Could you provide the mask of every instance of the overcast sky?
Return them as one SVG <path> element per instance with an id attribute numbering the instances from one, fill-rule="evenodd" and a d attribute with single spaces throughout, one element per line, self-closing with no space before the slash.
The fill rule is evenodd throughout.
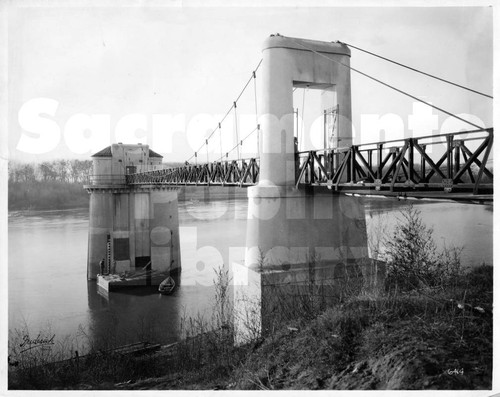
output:
<path id="1" fill-rule="evenodd" d="M 9 158 L 30 161 L 63 157 L 84 159 L 104 146 L 119 140 L 147 143 L 165 156 L 165 160 L 182 161 L 190 157 L 203 135 L 188 138 L 179 120 L 183 120 L 186 128 L 196 115 L 207 114 L 220 118 L 233 102 L 261 58 L 261 46 L 266 37 L 274 33 L 296 37 L 327 41 L 341 40 L 492 95 L 493 54 L 492 35 L 492 9 L 487 7 L 400 8 L 382 7 L 367 8 L 317 7 L 249 7 L 243 8 L 161 7 L 155 6 L 123 7 L 119 6 L 93 7 L 81 1 L 81 7 L 60 7 L 48 1 L 49 6 L 9 7 L 8 24 L 8 106 Z M 352 49 L 351 66 L 457 114 L 471 115 L 488 127 L 492 126 L 492 101 L 415 74 Z M 405 130 L 409 128 L 408 118 L 414 111 L 414 101 L 356 74 L 352 74 L 352 96 L 355 142 L 377 141 L 382 136 L 361 123 L 363 115 L 392 113 L 402 120 Z M 179 124 L 171 145 L 154 141 L 152 116 L 159 114 L 176 117 Z M 45 135 L 29 133 L 29 116 L 25 116 L 24 129 L 18 120 L 22 109 L 26 112 L 48 113 L 46 125 L 33 120 L 31 127 Z M 437 127 L 424 117 L 420 133 L 438 132 L 447 116 L 433 111 L 438 118 Z M 84 117 L 98 114 L 99 127 L 84 134 L 78 128 Z M 253 85 L 241 100 L 249 106 L 241 108 L 241 113 L 253 113 Z M 116 135 L 116 130 L 146 120 L 145 128 Z M 395 124 L 386 139 L 405 134 Z M 107 117 L 110 121 L 109 128 L 103 128 Z M 456 128 L 468 128 L 459 122 Z M 228 121 L 225 128 L 232 129 Z"/>

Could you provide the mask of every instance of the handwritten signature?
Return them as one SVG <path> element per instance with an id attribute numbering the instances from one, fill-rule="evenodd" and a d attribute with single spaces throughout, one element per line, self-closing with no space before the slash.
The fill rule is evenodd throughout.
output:
<path id="1" fill-rule="evenodd" d="M 55 334 L 50 337 L 42 337 L 40 332 L 37 337 L 34 339 L 30 339 L 29 335 L 24 335 L 22 339 L 22 343 L 20 343 L 19 347 L 21 348 L 26 347 L 26 348 L 19 352 L 21 353 L 30 350 L 34 348 L 47 346 L 54 345 Z"/>
<path id="2" fill-rule="evenodd" d="M 464 369 L 462 368 L 459 369 L 455 368 L 453 369 L 449 369 L 446 371 L 448 375 L 464 375 Z"/>

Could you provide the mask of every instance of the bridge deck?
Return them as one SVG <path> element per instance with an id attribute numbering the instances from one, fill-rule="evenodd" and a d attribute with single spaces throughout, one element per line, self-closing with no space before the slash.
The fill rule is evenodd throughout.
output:
<path id="1" fill-rule="evenodd" d="M 483 129 L 365 144 L 343 148 L 325 149 L 300 152 L 295 153 L 296 187 L 305 186 L 318 186 L 325 187 L 335 192 L 390 196 L 401 196 L 472 201 L 493 201 L 493 170 L 490 155 L 493 144 L 493 128 Z M 245 187 L 255 185 L 259 182 L 260 162 L 258 158 L 231 160 L 197 165 L 187 164 L 181 167 L 151 171 L 126 175 L 122 183 L 131 186 L 161 186 L 165 187 L 196 186 L 230 186 Z M 103 181 L 95 180 L 92 185 L 101 185 Z"/>
<path id="2" fill-rule="evenodd" d="M 381 196 L 392 197 L 400 199 L 417 199 L 440 200 L 446 200 L 459 201 L 483 203 L 492 203 L 494 198 L 493 194 L 483 194 L 461 193 L 450 193 L 434 191 L 424 191 L 402 192 L 379 191 L 375 192 L 372 190 L 352 190 L 346 189 L 341 192 L 348 195 L 357 195 L 369 197 L 372 196 Z"/>

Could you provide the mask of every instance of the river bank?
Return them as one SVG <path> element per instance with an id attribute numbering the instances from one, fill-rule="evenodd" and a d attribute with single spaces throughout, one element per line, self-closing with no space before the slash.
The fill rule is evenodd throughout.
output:
<path id="1" fill-rule="evenodd" d="M 375 297 L 362 294 L 315 313 L 298 312 L 295 319 L 277 325 L 264 337 L 242 347 L 233 346 L 231 328 L 223 327 L 223 332 L 205 332 L 202 337 L 192 337 L 148 355 L 133 357 L 97 354 L 77 363 L 71 362 L 56 371 L 29 369 L 12 371 L 9 377 L 9 389 L 148 390 L 194 389 L 201 390 L 257 390 L 302 389 L 383 390 L 394 389 L 413 390 L 434 389 L 447 390 L 490 389 L 492 378 L 492 318 L 493 266 L 480 266 L 464 273 L 446 288 L 426 288 L 405 293 L 383 294 Z"/>

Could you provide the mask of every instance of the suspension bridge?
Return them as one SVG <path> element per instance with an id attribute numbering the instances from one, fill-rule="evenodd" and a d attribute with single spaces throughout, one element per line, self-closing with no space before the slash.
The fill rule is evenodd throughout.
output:
<path id="1" fill-rule="evenodd" d="M 367 51 L 341 42 L 324 42 L 272 35 L 263 43 L 262 58 L 225 114 L 182 166 L 163 169 L 161 156 L 144 145 L 114 144 L 93 156 L 94 174 L 86 188 L 90 195 L 88 279 L 98 279 L 98 284 L 107 287 L 124 282 L 120 277 L 98 275 L 100 263 L 110 273 L 124 274 L 139 267 L 151 276 L 140 282 L 152 283 L 151 271 L 162 276 L 180 269 L 180 254 L 177 191 L 192 186 L 247 187 L 248 207 L 246 242 L 243 265 L 234 271 L 234 278 L 240 285 L 263 284 L 261 268 L 274 269 L 274 278 L 319 279 L 338 279 L 336 275 L 349 273 L 351 268 L 360 269 L 366 285 L 378 284 L 380 269 L 369 260 L 363 195 L 411 196 L 481 202 L 493 201 L 493 176 L 492 165 L 493 128 L 485 128 L 349 65 L 352 50 Z M 357 144 L 352 143 L 351 72 L 359 74 L 391 90 L 422 103 L 463 123 L 467 128 L 456 132 Z M 298 113 L 304 114 L 304 93 L 301 110 L 293 104 L 297 89 L 321 91 L 320 114 L 324 121 L 320 148 L 305 148 Z M 245 132 L 239 119 L 242 95 L 252 95 L 256 124 Z M 375 54 L 369 54 L 474 94 L 492 99 L 489 95 Z M 256 141 L 255 156 L 244 157 L 244 146 L 251 137 Z M 223 149 L 231 139 L 236 143 L 231 149 Z M 307 267 L 313 256 L 316 268 Z M 257 96 L 257 79 L 263 88 Z"/>
<path id="2" fill-rule="evenodd" d="M 493 146 L 493 128 L 483 128 L 442 108 L 423 101 L 419 98 L 327 56 L 301 43 L 301 47 L 345 68 L 359 73 L 385 86 L 461 121 L 470 128 L 466 131 L 399 139 L 339 147 L 336 135 L 338 135 L 338 106 L 328 112 L 324 109 L 324 142 L 335 142 L 334 148 L 330 145 L 320 149 L 299 151 L 297 144 L 294 149 L 295 187 L 325 187 L 335 192 L 354 193 L 369 195 L 398 195 L 465 200 L 493 200 L 493 172 L 491 166 L 491 150 Z M 246 187 L 258 184 L 260 173 L 260 157 L 241 158 L 240 153 L 246 140 L 253 135 L 257 136 L 257 154 L 261 151 L 262 132 L 259 124 L 256 81 L 261 60 L 241 91 L 224 116 L 196 151 L 179 167 L 126 174 L 125 183 L 129 185 L 213 185 Z M 256 126 L 240 140 L 237 119 L 238 102 L 247 89 L 251 89 L 252 83 L 255 95 Z M 493 98 L 489 95 L 438 77 L 351 45 L 345 45 L 426 76 L 479 95 Z M 237 144 L 226 152 L 222 152 L 222 126 L 232 111 L 234 114 L 234 130 L 230 133 L 236 136 Z M 208 147 L 211 143 L 220 143 L 221 150 L 219 159 L 209 161 Z M 298 139 L 298 120 L 295 125 L 294 138 Z M 206 153 L 206 162 L 197 162 Z M 298 116 L 299 110 L 293 109 L 294 115 Z M 294 90 L 301 85 L 296 84 Z"/>

